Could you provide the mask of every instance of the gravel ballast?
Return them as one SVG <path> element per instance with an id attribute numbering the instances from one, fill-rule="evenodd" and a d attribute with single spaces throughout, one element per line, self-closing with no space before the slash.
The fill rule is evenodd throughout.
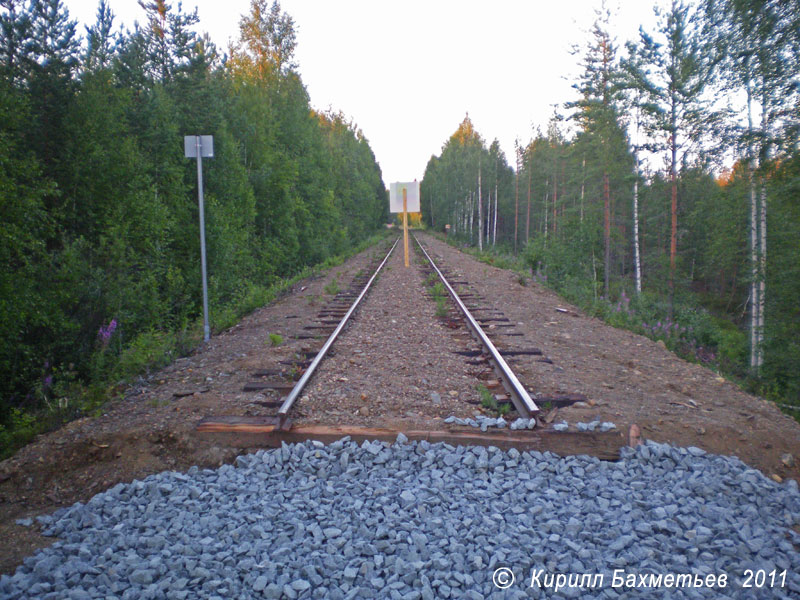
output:
<path id="1" fill-rule="evenodd" d="M 800 598 L 800 535 L 791 529 L 800 523 L 800 495 L 795 481 L 778 484 L 734 458 L 709 455 L 697 448 L 678 448 L 650 442 L 636 449 L 624 449 L 621 461 L 612 463 L 585 456 L 563 458 L 547 453 L 404 442 L 402 438 L 394 445 L 368 441 L 360 446 L 345 439 L 329 445 L 308 442 L 243 456 L 216 470 L 191 468 L 187 473 L 166 472 L 116 486 L 90 500 L 39 518 L 45 534 L 61 538 L 53 546 L 27 558 L 13 576 L 0 577 L 0 598 L 326 598 L 436 599 L 442 598 Z M 728 576 L 726 586 L 648 586 L 648 575 Z M 501 566 L 510 569 L 516 579 L 506 590 L 496 587 L 492 576 Z M 748 569 L 768 576 L 763 587 L 743 588 Z M 559 575 L 593 575 L 579 585 L 555 587 Z M 621 577 L 633 576 L 633 585 L 612 585 L 615 572 Z"/>

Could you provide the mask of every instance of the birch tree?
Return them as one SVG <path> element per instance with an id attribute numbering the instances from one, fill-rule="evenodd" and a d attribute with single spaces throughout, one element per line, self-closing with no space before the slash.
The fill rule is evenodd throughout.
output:
<path id="1" fill-rule="evenodd" d="M 792 118 L 791 113 L 798 101 L 798 48 L 800 21 L 796 2 L 782 2 L 775 0 L 707 0 L 704 5 L 707 30 L 712 35 L 723 76 L 725 91 L 743 92 L 745 97 L 746 127 L 735 127 L 735 140 L 748 166 L 750 217 L 749 238 L 750 260 L 750 371 L 758 375 L 764 361 L 764 344 L 767 265 L 767 192 L 766 179 L 775 150 L 790 147 L 796 137 L 797 117 Z M 760 119 L 756 122 L 756 111 L 760 112 Z"/>

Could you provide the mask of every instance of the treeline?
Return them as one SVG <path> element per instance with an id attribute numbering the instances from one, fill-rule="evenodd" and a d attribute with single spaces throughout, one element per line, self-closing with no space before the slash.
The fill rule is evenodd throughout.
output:
<path id="1" fill-rule="evenodd" d="M 231 311 L 254 306 L 276 282 L 353 246 L 386 222 L 385 186 L 369 144 L 359 130 L 341 115 L 314 112 L 293 60 L 295 33 L 292 19 L 274 1 L 252 0 L 249 14 L 241 18 L 239 40 L 224 53 L 198 31 L 199 17 L 161 0 L 142 2 L 142 23 L 122 32 L 105 0 L 99 3 L 96 23 L 81 36 L 60 0 L 3 1 L 0 19 L 0 374 L 0 433 L 25 424 L 42 408 L 65 412 L 80 408 L 74 399 L 94 383 L 113 383 L 123 363 L 145 362 L 172 340 L 195 329 L 200 308 L 199 236 L 195 160 L 184 158 L 183 135 L 214 135 L 214 158 L 204 160 L 206 225 L 212 327 L 230 325 Z"/>
<path id="2" fill-rule="evenodd" d="M 439 154 L 431 158 L 422 183 L 424 220 L 439 231 L 447 224 L 457 239 L 518 254 L 536 280 L 545 282 L 614 323 L 647 334 L 683 354 L 737 376 L 754 391 L 800 406 L 800 156 L 800 4 L 796 1 L 761 1 L 706 0 L 693 6 L 674 0 L 661 7 L 659 28 L 617 48 L 608 31 L 609 13 L 599 14 L 587 43 L 576 51 L 583 71 L 573 86 L 577 94 L 558 109 L 544 132 L 539 129 L 527 144 L 519 144 L 511 166 L 494 143 L 488 148 L 467 117 Z"/>

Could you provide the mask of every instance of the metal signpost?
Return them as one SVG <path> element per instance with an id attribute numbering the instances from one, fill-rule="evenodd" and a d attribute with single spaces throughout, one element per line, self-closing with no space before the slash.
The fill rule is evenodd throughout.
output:
<path id="1" fill-rule="evenodd" d="M 416 180 L 413 182 L 398 182 L 390 184 L 390 213 L 403 213 L 404 246 L 405 266 L 409 267 L 408 233 L 407 216 L 408 212 L 420 212 L 420 191 L 419 184 Z"/>
<path id="2" fill-rule="evenodd" d="M 204 328 L 204 341 L 208 341 L 210 337 L 210 332 L 208 306 L 207 275 L 206 260 L 204 214 L 202 163 L 202 157 L 210 158 L 214 157 L 213 148 L 213 136 L 207 135 L 203 136 L 184 136 L 185 158 L 197 158 L 198 195 L 201 250 L 202 288 L 203 300 Z"/>

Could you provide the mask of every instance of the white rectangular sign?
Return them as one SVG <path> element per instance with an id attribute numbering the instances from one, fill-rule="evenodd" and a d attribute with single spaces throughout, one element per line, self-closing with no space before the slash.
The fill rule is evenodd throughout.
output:
<path id="1" fill-rule="evenodd" d="M 210 158 L 214 156 L 213 145 L 213 136 L 207 135 L 201 136 L 184 136 L 185 156 L 187 158 L 197 158 L 197 137 L 200 137 L 200 149 L 202 158 Z"/>
<path id="2" fill-rule="evenodd" d="M 403 189 L 406 188 L 406 208 L 407 212 L 420 212 L 420 193 L 419 182 L 415 181 L 411 182 L 396 182 L 390 184 L 390 213 L 403 213 Z"/>

